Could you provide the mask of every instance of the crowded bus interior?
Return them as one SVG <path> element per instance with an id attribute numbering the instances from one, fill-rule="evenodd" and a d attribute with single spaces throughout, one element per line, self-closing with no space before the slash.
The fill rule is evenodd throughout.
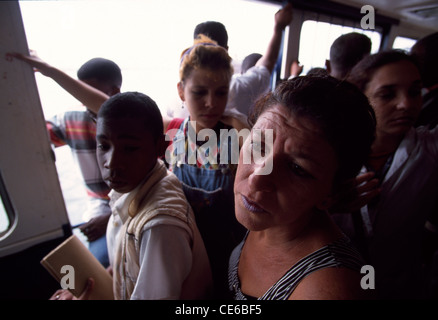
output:
<path id="1" fill-rule="evenodd" d="M 438 2 L 426 0 L 169 0 L 163 1 L 141 0 L 16 0 L 0 2 L 0 145 L 0 300 L 127 299 L 153 300 L 326 299 L 438 299 L 438 131 L 434 130 L 438 120 Z M 107 277 L 89 280 L 91 264 L 92 259 L 109 279 L 106 295 L 101 292 Z M 220 142 L 224 131 L 239 133 L 232 146 Z M 62 243 L 86 249 L 78 255 L 69 251 L 60 257 Z M 53 252 L 63 261 L 63 269 L 49 258 Z M 225 28 L 225 43 L 215 34 Z M 116 112 L 122 104 L 130 111 Z M 189 151 L 196 150 L 194 161 Z"/>

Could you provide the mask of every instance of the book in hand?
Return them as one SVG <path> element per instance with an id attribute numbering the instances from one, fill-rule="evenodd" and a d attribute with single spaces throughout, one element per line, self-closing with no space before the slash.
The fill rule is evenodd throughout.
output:
<path id="1" fill-rule="evenodd" d="M 86 287 L 87 281 L 90 277 L 94 279 L 95 283 L 89 298 L 91 300 L 109 300 L 114 299 L 113 292 L 113 283 L 111 275 L 93 255 L 85 245 L 74 235 L 72 235 L 42 259 L 41 263 L 60 284 L 63 289 L 68 289 L 75 297 L 79 297 Z"/>

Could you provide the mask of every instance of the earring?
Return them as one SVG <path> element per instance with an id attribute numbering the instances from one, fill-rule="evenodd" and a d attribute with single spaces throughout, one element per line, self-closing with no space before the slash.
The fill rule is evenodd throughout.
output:
<path id="1" fill-rule="evenodd" d="M 181 109 L 184 109 L 185 105 L 184 101 L 183 100 L 181 107 Z"/>

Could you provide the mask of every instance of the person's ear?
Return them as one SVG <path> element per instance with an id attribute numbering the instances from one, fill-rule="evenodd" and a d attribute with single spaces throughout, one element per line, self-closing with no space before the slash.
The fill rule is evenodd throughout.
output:
<path id="1" fill-rule="evenodd" d="M 182 101 L 185 101 L 184 90 L 184 86 L 182 82 L 180 82 L 182 81 L 178 82 L 177 87 L 179 96 Z"/>
<path id="2" fill-rule="evenodd" d="M 165 155 L 165 153 L 167 146 L 168 141 L 165 141 L 165 135 L 163 134 L 164 135 L 160 135 L 156 142 L 156 151 L 158 156 L 161 157 L 159 156 Z"/>
<path id="3" fill-rule="evenodd" d="M 121 92 L 119 87 L 116 86 L 112 86 L 111 89 L 110 96 L 112 96 Z"/>

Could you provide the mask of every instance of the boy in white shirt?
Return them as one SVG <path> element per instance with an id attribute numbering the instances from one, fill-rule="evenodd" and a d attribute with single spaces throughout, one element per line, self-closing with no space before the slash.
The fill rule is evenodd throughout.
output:
<path id="1" fill-rule="evenodd" d="M 127 92 L 112 97 L 103 104 L 98 114 L 97 125 L 97 155 L 103 178 L 113 190 L 110 193 L 112 212 L 107 231 L 111 266 L 113 267 L 114 293 L 116 299 L 198 299 L 207 298 L 211 285 L 211 272 L 203 241 L 197 228 L 192 210 L 185 197 L 179 179 L 167 170 L 162 161 L 157 159 L 164 144 L 163 123 L 160 111 L 154 101 L 144 94 L 133 92 Z"/>
<path id="2" fill-rule="evenodd" d="M 186 199 L 180 182 L 176 176 L 167 169 L 162 161 L 157 159 L 164 145 L 163 122 L 160 111 L 155 102 L 144 94 L 135 92 L 124 92 L 116 95 L 107 100 L 100 108 L 97 119 L 97 157 L 103 178 L 113 191 L 110 192 L 112 215 L 108 223 L 107 237 L 110 265 L 113 269 L 114 299 L 209 299 L 212 286 L 211 270 L 204 244 L 196 224 L 192 209 Z M 79 299 L 87 299 L 95 283 L 91 280 Z M 72 299 L 71 295 L 62 294 L 62 299 Z"/>

